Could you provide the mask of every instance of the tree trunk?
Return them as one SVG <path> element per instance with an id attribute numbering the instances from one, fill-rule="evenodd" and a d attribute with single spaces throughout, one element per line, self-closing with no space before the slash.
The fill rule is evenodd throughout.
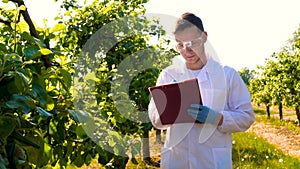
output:
<path id="1" fill-rule="evenodd" d="M 143 135 L 143 139 L 144 138 L 142 143 L 143 145 L 142 144 L 143 154 L 143 161 L 149 164 L 150 164 L 151 160 L 150 157 L 149 142 L 149 131 L 144 131 Z"/>
<path id="2" fill-rule="evenodd" d="M 298 121 L 299 127 L 300 125 L 300 115 L 299 106 L 296 106 L 295 109 Z"/>
<path id="3" fill-rule="evenodd" d="M 268 104 L 266 104 L 266 108 L 268 119 L 270 119 L 270 105 Z"/>
<path id="4" fill-rule="evenodd" d="M 281 122 L 283 119 L 283 112 L 282 108 L 283 110 L 282 102 L 280 102 L 279 105 L 279 115 Z"/>
<path id="5" fill-rule="evenodd" d="M 161 132 L 162 134 L 161 130 L 155 129 L 156 133 L 156 142 L 158 143 L 162 143 Z"/>

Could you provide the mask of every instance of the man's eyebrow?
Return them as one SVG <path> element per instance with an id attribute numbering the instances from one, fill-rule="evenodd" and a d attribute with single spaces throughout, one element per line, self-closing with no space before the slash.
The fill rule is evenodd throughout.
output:
<path id="1" fill-rule="evenodd" d="M 175 38 L 176 43 L 177 42 L 181 42 L 181 41 Z"/>

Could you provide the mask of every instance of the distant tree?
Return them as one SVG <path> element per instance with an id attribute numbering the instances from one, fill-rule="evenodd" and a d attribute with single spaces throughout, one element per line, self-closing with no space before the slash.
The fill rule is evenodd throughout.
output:
<path id="1" fill-rule="evenodd" d="M 294 107 L 298 121 L 299 125 L 300 117 L 300 77 L 300 73 L 299 69 L 300 61 L 300 28 L 298 28 L 293 35 L 293 37 L 287 41 L 287 44 L 278 52 L 272 54 L 271 57 L 266 60 L 266 65 L 259 68 L 262 72 L 257 78 L 253 79 L 250 83 L 250 91 L 252 94 L 252 98 L 258 103 L 262 103 L 269 104 L 278 105 L 279 110 L 279 114 L 281 121 L 283 118 L 283 106 Z"/>
<path id="2" fill-rule="evenodd" d="M 238 71 L 241 77 L 247 86 L 249 86 L 250 82 L 254 77 L 254 72 L 256 71 L 252 70 L 248 69 L 250 68 L 245 67 L 243 68 L 239 71 Z"/>
<path id="3" fill-rule="evenodd" d="M 270 118 L 270 112 L 271 100 L 271 96 L 269 92 L 268 85 L 267 85 L 269 82 L 267 77 L 260 75 L 258 77 L 251 80 L 250 83 L 249 87 L 248 87 L 250 92 L 252 101 L 257 104 L 263 104 L 266 106 L 266 110 L 268 118 Z"/>

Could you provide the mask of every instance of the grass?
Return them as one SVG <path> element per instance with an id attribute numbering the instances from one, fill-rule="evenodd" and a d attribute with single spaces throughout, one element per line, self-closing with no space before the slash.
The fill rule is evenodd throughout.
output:
<path id="1" fill-rule="evenodd" d="M 286 155 L 284 152 L 276 148 L 274 145 L 270 144 L 263 139 L 259 137 L 252 133 L 246 132 L 239 133 L 233 133 L 233 154 L 232 152 L 233 159 L 233 168 L 246 169 L 261 169 L 272 168 L 289 169 L 300 168 L 300 159 L 298 158 Z"/>
<path id="2" fill-rule="evenodd" d="M 264 139 L 259 137 L 253 133 L 245 132 L 233 133 L 233 148 L 232 152 L 233 168 L 236 169 L 267 169 L 265 168 L 289 169 L 300 168 L 300 160 L 299 158 L 287 155 L 282 151 L 275 146 L 269 143 Z M 139 164 L 134 164 L 130 162 L 127 165 L 129 169 L 157 169 L 160 167 L 154 167 L 150 165 L 146 164 L 139 160 Z M 158 157 L 153 157 L 153 160 L 156 161 Z"/>
<path id="3" fill-rule="evenodd" d="M 233 168 L 236 169 L 265 169 L 269 168 L 271 169 L 275 168 L 280 169 L 293 169 L 300 168 L 300 159 L 298 158 L 287 155 L 283 152 L 275 147 L 274 145 L 268 143 L 268 142 L 252 133 L 246 132 L 233 133 L 233 148 L 232 152 Z M 157 167 L 147 164 L 140 159 L 137 159 L 137 164 L 133 163 L 132 160 L 129 161 L 126 168 L 131 169 L 160 169 Z M 80 169 L 102 168 L 95 160 L 95 163 L 91 164 L 91 166 L 84 166 Z M 159 156 L 154 156 L 156 157 L 152 157 L 152 160 L 157 162 L 159 160 Z M 66 169 L 77 169 L 79 168 L 70 166 Z"/>
<path id="4" fill-rule="evenodd" d="M 241 168 L 245 169 L 260 168 L 280 168 L 289 169 L 300 168 L 300 160 L 299 158 L 287 155 L 282 151 L 275 146 L 269 143 L 264 139 L 259 137 L 253 133 L 245 132 L 240 133 L 233 133 L 233 168 Z M 261 122 L 272 125 L 278 128 L 283 127 L 291 131 L 296 131 L 294 132 L 300 133 L 299 121 L 284 120 L 277 119 L 278 112 L 270 110 L 271 118 L 267 118 L 266 111 L 255 107 L 254 111 L 256 115 L 256 121 Z M 296 114 L 287 113 L 283 112 L 283 117 L 292 116 Z"/>
<path id="5" fill-rule="evenodd" d="M 277 128 L 284 127 L 289 130 L 298 132 L 299 134 L 300 132 L 299 121 L 297 120 L 291 121 L 293 120 L 280 120 L 273 115 L 278 115 L 278 112 L 272 111 L 270 111 L 271 117 L 270 119 L 267 117 L 266 112 L 265 110 L 254 108 L 254 112 L 259 116 L 256 116 L 256 121 L 258 122 L 262 122 L 266 123 L 271 124 L 277 127 Z M 290 114 L 285 114 L 284 112 L 283 117 L 293 116 L 297 116 L 296 115 Z"/>
<path id="6" fill-rule="evenodd" d="M 300 158 L 296 157 L 290 156 L 286 154 L 275 146 L 267 142 L 265 139 L 261 138 L 253 133 L 246 132 L 233 133 L 233 148 L 232 152 L 233 168 L 236 169 L 264 169 L 268 168 L 287 169 L 291 169 L 300 168 Z M 272 124 L 277 127 L 283 126 L 289 130 L 295 131 L 300 133 L 300 129 L 298 126 L 298 124 L 292 121 L 285 120 L 281 121 L 277 118 L 274 118 L 274 115 L 279 114 L 276 112 L 271 110 L 271 119 L 268 119 L 264 110 L 258 109 L 254 109 L 257 121 Z M 141 159 L 137 159 L 137 163 L 130 160 L 127 165 L 127 169 L 160 169 L 157 167 L 144 163 Z M 158 156 L 151 157 L 151 160 L 155 162 L 159 162 L 160 158 L 158 154 Z M 94 168 L 93 167 L 85 166 L 80 169 Z M 157 152 L 158 150 L 159 152 L 160 146 L 156 146 L 155 148 Z M 291 114 L 284 114 L 284 118 L 285 117 L 289 115 Z M 94 163 L 93 166 L 100 166 Z M 74 167 L 70 167 L 70 169 Z"/>

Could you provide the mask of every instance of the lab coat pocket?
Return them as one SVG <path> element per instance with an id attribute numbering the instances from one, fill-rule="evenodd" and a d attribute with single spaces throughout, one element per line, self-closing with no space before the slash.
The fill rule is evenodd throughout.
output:
<path id="1" fill-rule="evenodd" d="M 169 148 L 162 148 L 161 151 L 161 163 L 160 161 L 161 165 L 160 163 L 161 167 L 159 168 L 164 169 L 170 169 L 169 165 L 170 163 L 171 153 L 171 149 Z"/>
<path id="2" fill-rule="evenodd" d="M 232 167 L 232 165 L 231 152 L 229 148 L 213 148 L 213 155 L 215 163 L 215 168 L 220 169 L 231 169 Z"/>

